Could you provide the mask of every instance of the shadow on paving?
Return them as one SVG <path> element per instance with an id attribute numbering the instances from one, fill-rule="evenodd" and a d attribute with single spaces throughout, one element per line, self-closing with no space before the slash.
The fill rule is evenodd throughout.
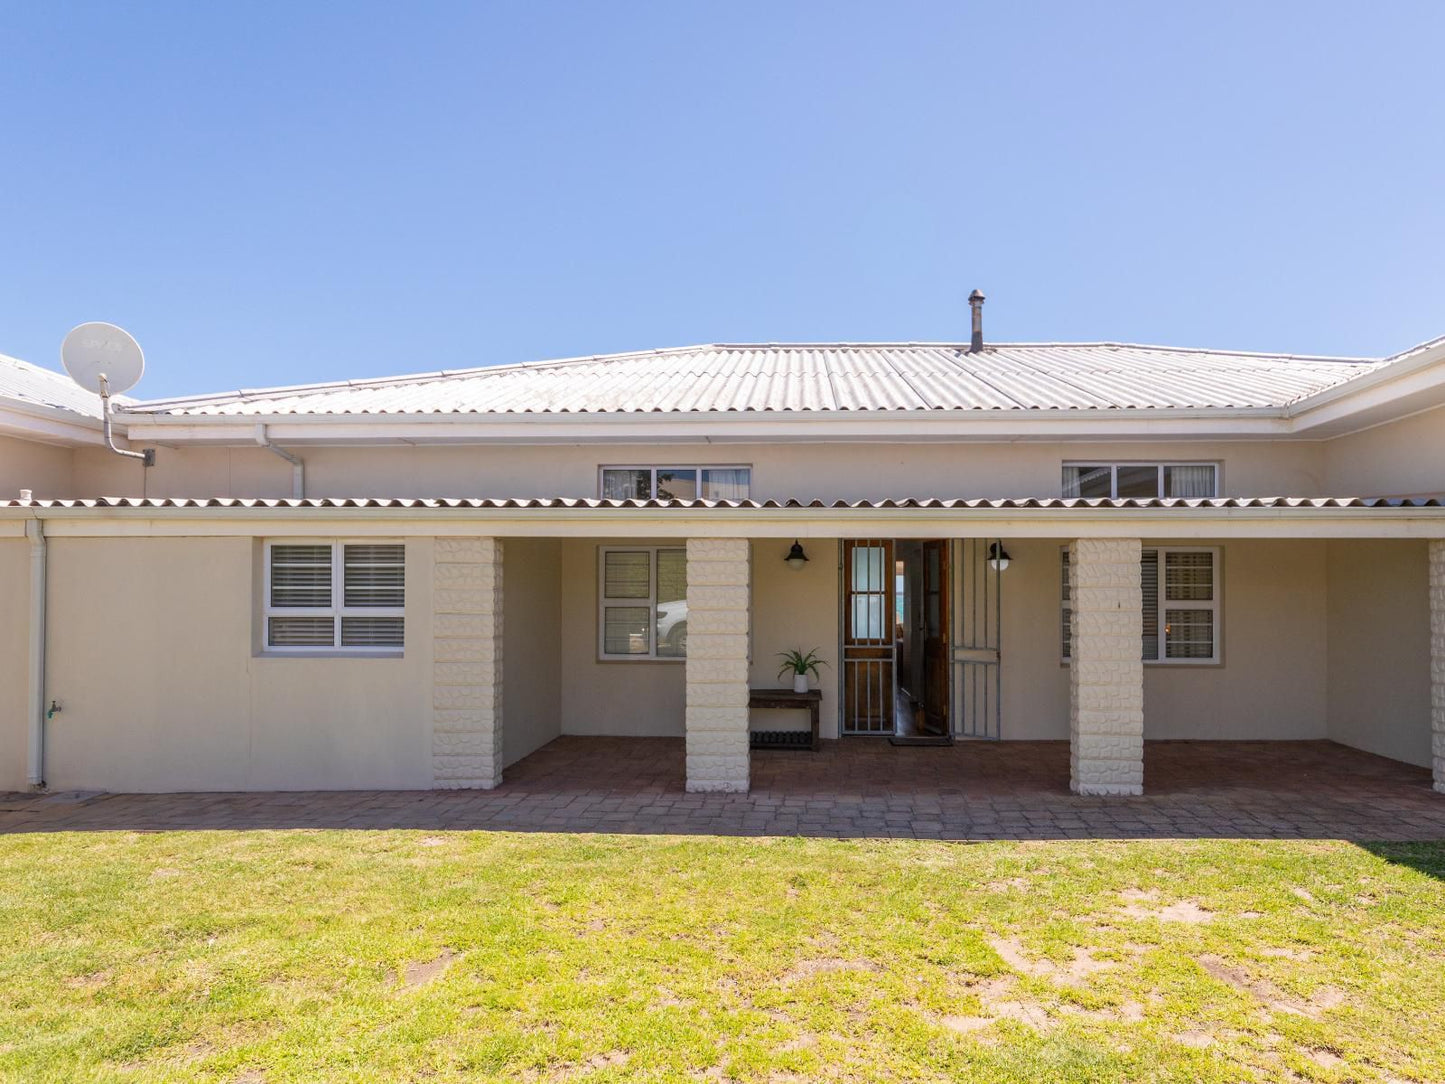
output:
<path id="1" fill-rule="evenodd" d="M 1069 794 L 1067 742 L 962 743 L 945 748 L 901 748 L 870 739 L 825 742 L 821 752 L 761 751 L 752 756 L 752 790 L 746 795 L 690 794 L 683 789 L 684 751 L 681 739 L 562 737 L 508 768 L 503 785 L 491 791 L 380 791 L 9 796 L 0 802 L 0 832 L 228 830 L 267 829 L 393 829 L 972 840 L 1235 838 L 1339 839 L 1380 845 L 1377 853 L 1439 875 L 1438 851 L 1390 853 L 1388 841 L 1445 841 L 1445 796 L 1432 792 L 1430 771 L 1327 742 L 1146 742 L 1143 797 L 1081 797 Z"/>

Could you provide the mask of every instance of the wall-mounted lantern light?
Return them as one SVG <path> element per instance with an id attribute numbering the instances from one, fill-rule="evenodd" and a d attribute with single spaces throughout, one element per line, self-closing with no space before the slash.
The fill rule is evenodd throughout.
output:
<path id="1" fill-rule="evenodd" d="M 809 560 L 802 547 L 799 542 L 795 540 L 789 552 L 785 558 L 785 562 L 792 570 L 801 570 Z"/>
<path id="2" fill-rule="evenodd" d="M 987 563 L 994 572 L 1002 572 L 1008 568 L 1011 560 L 1009 555 L 1000 542 L 996 541 L 989 544 Z"/>

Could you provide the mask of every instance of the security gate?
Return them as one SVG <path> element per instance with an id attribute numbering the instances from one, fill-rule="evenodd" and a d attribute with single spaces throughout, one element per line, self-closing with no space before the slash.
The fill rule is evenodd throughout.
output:
<path id="1" fill-rule="evenodd" d="M 892 734 L 894 726 L 896 650 L 895 637 L 895 573 L 893 540 L 844 540 L 842 552 L 843 606 L 842 680 L 843 684 L 843 734 Z"/>
<path id="2" fill-rule="evenodd" d="M 1001 599 L 1002 545 L 996 541 L 969 538 L 955 541 L 953 588 L 955 617 L 952 656 L 952 734 L 957 738 L 999 739 L 1001 735 Z"/>

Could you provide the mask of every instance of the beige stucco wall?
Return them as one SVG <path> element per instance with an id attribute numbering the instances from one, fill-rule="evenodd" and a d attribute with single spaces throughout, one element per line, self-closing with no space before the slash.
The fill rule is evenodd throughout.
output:
<path id="1" fill-rule="evenodd" d="M 71 448 L 4 436 L 0 436 L 0 500 L 18 499 L 20 489 L 31 489 L 35 499 L 60 499 L 74 496 L 73 477 L 73 453 Z"/>
<path id="2" fill-rule="evenodd" d="M 1420 496 L 1445 494 L 1445 407 L 1443 407 L 1324 443 L 1326 480 L 1332 491 L 1339 494 Z"/>
<path id="3" fill-rule="evenodd" d="M 0 538 L 0 792 L 22 790 L 26 787 L 29 626 L 30 544 L 26 538 Z"/>
<path id="4" fill-rule="evenodd" d="M 559 735 L 561 731 L 560 639 L 561 619 L 561 545 L 556 539 L 508 539 L 503 545 L 503 763 L 510 765 Z"/>
<path id="5" fill-rule="evenodd" d="M 779 652 L 796 648 L 805 652 L 816 647 L 827 664 L 813 685 L 824 692 L 820 712 L 820 733 L 825 737 L 837 737 L 839 710 L 839 542 L 829 539 L 812 539 L 804 545 L 810 561 L 800 570 L 791 569 L 784 561 L 792 543 L 776 539 L 752 542 L 752 650 L 749 679 L 750 687 L 791 687 L 791 676 L 778 677 Z M 799 711 L 752 711 L 751 729 L 801 729 L 807 726 L 807 716 Z"/>
<path id="6" fill-rule="evenodd" d="M 1429 615 L 1427 587 L 1427 544 L 1422 541 L 1332 541 L 1326 544 L 1328 555 L 1328 734 L 1333 740 L 1410 763 L 1429 765 L 1431 758 Z"/>
<path id="7" fill-rule="evenodd" d="M 407 649 L 402 658 L 285 658 L 254 655 L 258 543 L 250 538 L 51 539 L 48 694 L 64 707 L 49 728 L 46 781 L 55 789 L 95 788 L 116 791 L 281 789 L 416 788 L 431 787 L 430 682 L 432 539 L 407 541 Z"/>
<path id="8" fill-rule="evenodd" d="M 597 646 L 598 597 L 597 568 L 599 546 L 619 541 L 641 545 L 658 544 L 641 539 L 617 540 L 586 539 L 561 541 L 561 665 L 559 675 L 561 691 L 561 730 L 563 734 L 680 737 L 684 735 L 685 667 L 684 661 L 599 661 Z M 678 540 L 664 540 L 664 545 L 679 546 Z"/>
<path id="9" fill-rule="evenodd" d="M 1326 737 L 1326 550 L 1324 542 L 1234 541 L 1222 547 L 1224 665 L 1145 667 L 1145 733 L 1147 738 L 1289 739 Z M 681 734 L 683 688 L 676 663 L 596 662 L 596 541 L 563 541 L 563 733 Z M 1003 576 L 1002 737 L 1013 740 L 1068 738 L 1068 671 L 1059 661 L 1060 540 L 1009 541 L 1014 563 Z M 823 677 L 823 736 L 837 737 L 839 708 L 838 640 L 839 590 L 837 541 L 812 539 L 806 545 L 812 561 L 799 573 L 782 563 L 788 544 L 770 540 L 753 542 L 752 686 L 778 685 L 776 652 L 792 647 L 819 647 L 830 664 Z M 753 712 L 754 729 L 802 726 L 802 718 L 791 713 Z"/>
<path id="10" fill-rule="evenodd" d="M 432 540 L 408 541 L 408 648 L 403 659 L 257 657 L 258 540 L 245 537 L 73 538 L 52 538 L 48 695 L 63 704 L 49 731 L 47 777 L 53 789 L 184 790 L 429 787 Z M 1230 541 L 1223 546 L 1223 666 L 1145 668 L 1145 735 L 1149 738 L 1331 738 L 1421 764 L 1430 750 L 1424 542 Z M 682 736 L 686 677 L 681 662 L 598 662 L 596 657 L 597 539 L 505 542 L 504 753 L 509 764 L 559 733 Z M 1068 670 L 1059 664 L 1059 540 L 1008 541 L 1014 564 L 1004 575 L 1003 736 L 1009 740 L 1068 737 Z M 836 735 L 838 710 L 838 547 L 834 540 L 807 540 L 811 563 L 799 573 L 784 566 L 785 541 L 752 543 L 752 685 L 776 684 L 776 651 L 818 646 L 831 665 L 824 673 L 824 735 Z M 28 545 L 23 538 L 0 538 L 0 790 L 24 786 Z M 801 726 L 801 719 L 754 712 L 753 727 Z"/>
<path id="11" fill-rule="evenodd" d="M 1320 495 L 1326 490 L 1321 445 L 1315 442 L 1021 443 L 866 443 L 607 445 L 372 447 L 296 449 L 305 459 L 307 496 L 592 497 L 598 495 L 598 467 L 604 464 L 751 465 L 753 498 L 873 499 L 895 497 L 975 497 L 1060 496 L 1063 460 L 1146 461 L 1178 459 L 1222 462 L 1221 489 L 1225 495 Z M 148 496 L 291 496 L 291 467 L 275 456 L 258 448 L 162 448 L 143 485 Z M 142 495 L 142 468 L 103 452 L 87 449 L 76 452 L 75 485 L 85 494 Z"/>
<path id="12" fill-rule="evenodd" d="M 1317 542 L 1235 541 L 1223 545 L 1223 665 L 1211 666 L 1145 665 L 1145 739 L 1300 739 L 1326 736 L 1325 547 Z M 1013 564 L 1003 575 L 1002 726 L 1005 739 L 1066 739 L 1069 704 L 1067 668 L 1060 664 L 1060 540 L 1009 541 Z M 1211 545 L 1204 539 L 1189 544 Z"/>

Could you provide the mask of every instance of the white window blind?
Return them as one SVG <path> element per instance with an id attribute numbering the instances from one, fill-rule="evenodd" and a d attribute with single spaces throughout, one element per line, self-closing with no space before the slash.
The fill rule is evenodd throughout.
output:
<path id="1" fill-rule="evenodd" d="M 608 466 L 600 468 L 599 494 L 605 499 L 743 500 L 750 496 L 751 468 L 746 466 L 677 466 Z"/>
<path id="2" fill-rule="evenodd" d="M 1150 547 L 1141 552 L 1141 658 L 1147 663 L 1209 664 L 1220 661 L 1219 627 L 1220 621 L 1219 552 L 1218 548 Z M 1070 569 L 1068 549 L 1061 552 L 1061 659 L 1068 661 L 1071 651 Z"/>
<path id="3" fill-rule="evenodd" d="M 686 657 L 687 629 L 687 566 L 685 549 L 668 547 L 602 547 L 599 551 L 599 659 L 681 659 Z"/>
<path id="4" fill-rule="evenodd" d="M 1218 465 L 1211 463 L 1104 463 L 1100 464 L 1064 463 L 1062 475 L 1062 496 L 1066 498 L 1210 498 L 1218 496 Z"/>
<path id="5" fill-rule="evenodd" d="M 404 646 L 405 561 L 403 544 L 388 542 L 271 542 L 266 543 L 265 647 L 268 652 L 283 653 L 339 651 L 360 653 L 398 653 Z"/>

